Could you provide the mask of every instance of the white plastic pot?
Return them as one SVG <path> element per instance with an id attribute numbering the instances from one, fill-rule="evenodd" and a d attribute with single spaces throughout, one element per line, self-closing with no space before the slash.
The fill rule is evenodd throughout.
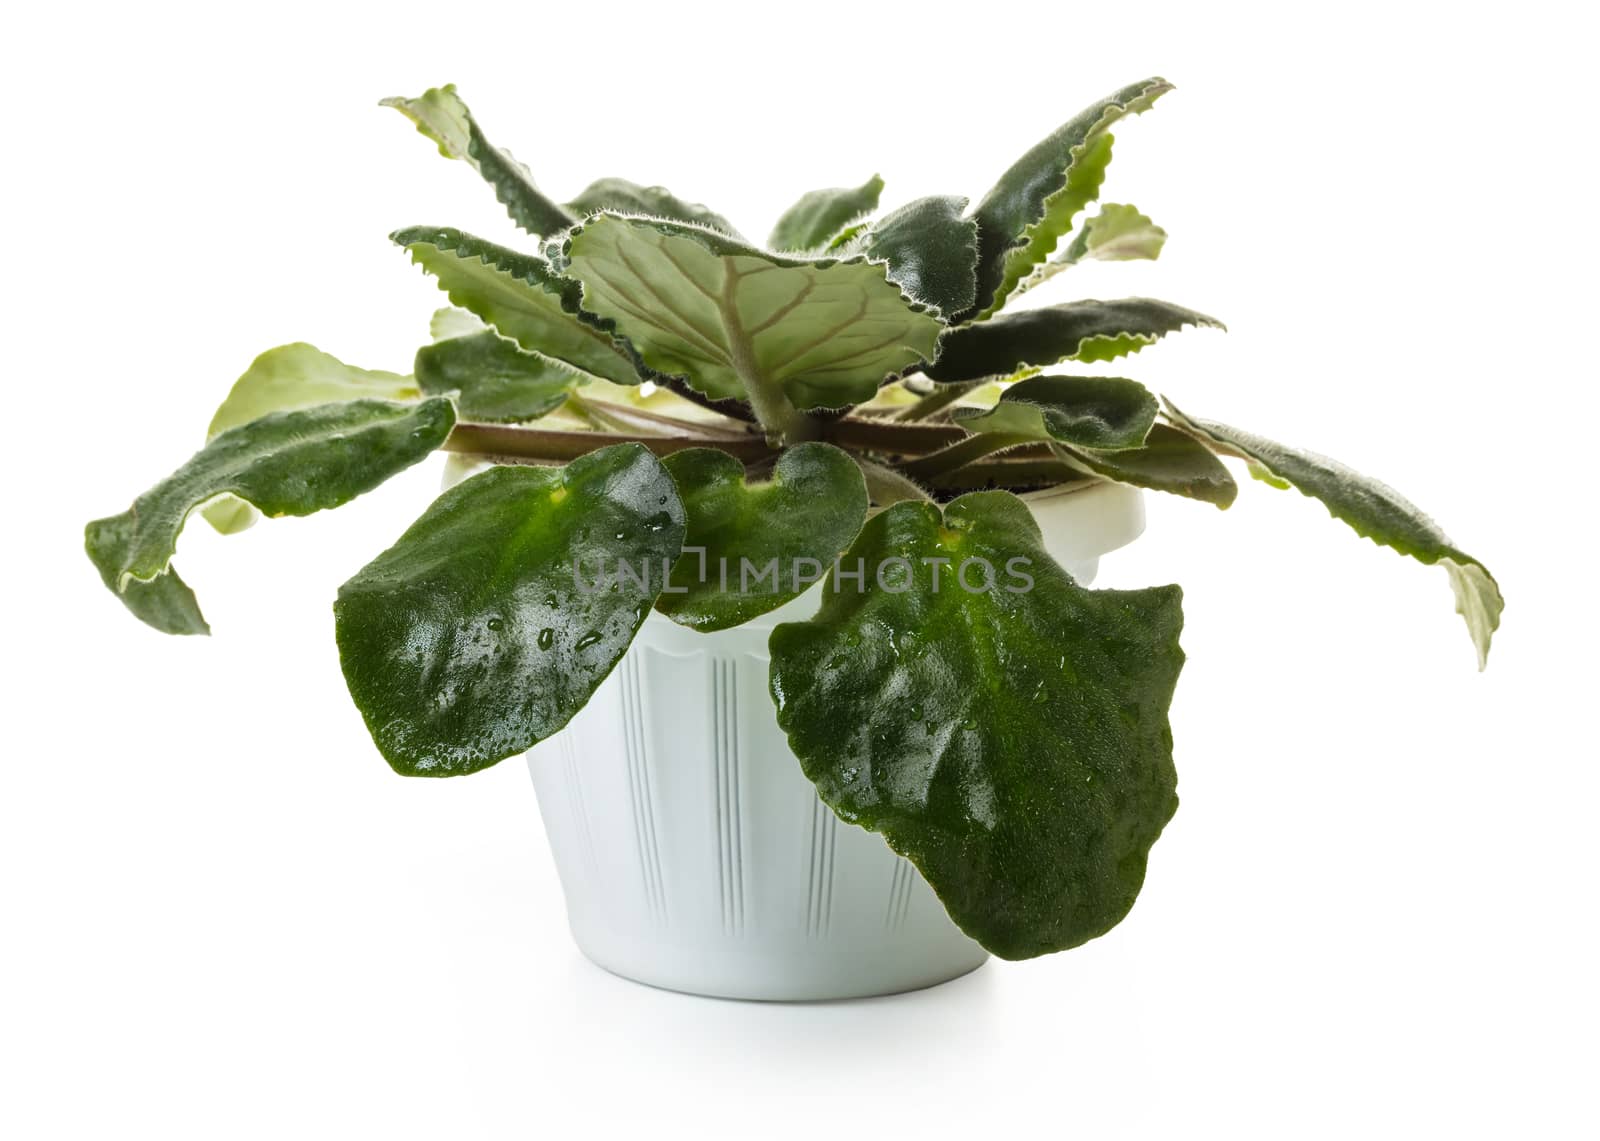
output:
<path id="1" fill-rule="evenodd" d="M 652 611 L 623 660 L 563 732 L 528 753 L 528 763 L 565 895 L 573 935 L 586 957 L 613 973 L 655 986 L 705 995 L 765 1000 L 817 1000 L 895 993 L 951 980 L 980 966 L 988 954 L 956 927 L 920 874 L 877 835 L 840 821 L 819 799 L 778 727 L 767 683 L 767 639 L 773 625 L 814 615 L 819 596 L 815 590 L 755 622 L 714 634 L 695 633 Z M 1134 489 L 1104 483 L 1087 489 L 1026 496 L 1050 551 L 1081 584 L 1093 579 L 1100 555 L 1136 539 L 1145 525 L 1142 500 Z"/>

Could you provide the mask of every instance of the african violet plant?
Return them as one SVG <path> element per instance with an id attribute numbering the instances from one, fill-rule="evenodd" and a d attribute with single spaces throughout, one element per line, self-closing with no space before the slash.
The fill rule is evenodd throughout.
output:
<path id="1" fill-rule="evenodd" d="M 1111 126 L 1171 89 L 1153 78 L 1099 101 L 1025 153 L 980 200 L 928 196 L 876 217 L 882 181 L 805 193 L 760 246 L 715 212 L 658 188 L 605 177 L 563 204 L 540 192 L 526 169 L 488 141 L 451 86 L 392 101 L 448 157 L 473 165 L 533 242 L 511 249 L 447 227 L 413 227 L 392 236 L 449 296 L 409 376 L 353 368 L 303 343 L 266 351 L 237 382 L 212 421 L 206 447 L 122 514 L 88 524 L 86 548 L 108 587 L 143 621 L 168 634 L 209 632 L 194 595 L 171 564 L 180 529 L 197 508 L 224 532 L 247 525 L 254 514 L 301 515 L 341 505 L 440 448 L 477 472 L 442 494 L 394 544 L 341 587 L 334 609 L 343 674 L 380 752 L 403 775 L 451 776 L 479 771 L 558 733 L 618 662 L 651 608 L 708 634 L 742 623 L 798 597 L 816 575 L 718 576 L 706 566 L 879 567 L 879 574 L 829 579 L 814 617 L 773 630 L 770 681 L 780 724 L 821 798 L 842 818 L 878 832 L 922 871 L 960 926 L 994 953 L 1015 959 L 1068 948 L 1108 931 L 1127 913 L 1142 883 L 1148 851 L 1177 806 L 1167 711 L 1182 660 L 1180 589 L 1085 590 L 1051 559 L 1017 491 L 1111 480 L 1229 507 L 1237 489 L 1218 456 L 1242 460 L 1259 480 L 1315 498 L 1361 535 L 1446 571 L 1482 664 L 1503 605 L 1490 573 L 1397 493 L 1332 461 L 1163 404 L 1133 379 L 1045 373 L 1063 362 L 1108 362 L 1209 317 L 1159 300 L 1071 301 L 1006 312 L 1006 303 L 1086 259 L 1156 258 L 1166 234 L 1132 206 L 1095 203 L 1112 152 Z M 954 590 L 948 576 L 967 566 L 1027 568 L 1017 579 Z"/>

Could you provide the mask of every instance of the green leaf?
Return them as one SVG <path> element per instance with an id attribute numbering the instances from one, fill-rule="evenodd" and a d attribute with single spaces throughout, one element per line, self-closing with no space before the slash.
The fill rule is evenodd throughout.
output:
<path id="1" fill-rule="evenodd" d="M 961 197 L 935 196 L 918 199 L 892 212 L 870 228 L 862 246 L 869 257 L 888 262 L 888 279 L 901 287 L 910 296 L 939 310 L 941 314 L 952 315 L 971 309 L 976 294 L 977 228 L 972 219 L 961 216 L 968 200 Z"/>
<path id="2" fill-rule="evenodd" d="M 307 343 L 294 343 L 273 348 L 257 356 L 245 373 L 240 376 L 213 417 L 206 434 L 209 439 L 230 428 L 241 426 L 269 413 L 301 409 L 336 402 L 363 399 L 411 402 L 421 395 L 413 377 L 351 366 Z"/>
<path id="3" fill-rule="evenodd" d="M 396 232 L 391 238 L 409 252 L 413 260 L 436 279 L 454 304 L 472 313 L 527 350 L 560 360 L 584 372 L 621 384 L 639 384 L 640 378 L 627 346 L 618 342 L 608 331 L 578 316 L 580 293 L 578 284 L 560 277 L 542 257 L 513 251 L 456 230 L 417 227 Z"/>
<path id="4" fill-rule="evenodd" d="M 1158 409 L 1156 399 L 1143 385 L 1131 380 L 1109 377 L 1037 376 L 1025 380 L 1004 391 L 998 403 L 989 409 L 956 408 L 951 415 L 963 428 L 976 433 L 999 433 L 1105 450 L 1139 448 L 1152 428 Z"/>
<path id="5" fill-rule="evenodd" d="M 1110 159 L 1111 139 L 1105 129 L 1123 116 L 1143 112 L 1173 86 L 1161 78 L 1153 78 L 1129 86 L 1084 110 L 1034 147 L 1005 172 L 972 212 L 979 226 L 978 302 L 984 318 L 996 312 L 1021 280 L 1049 256 L 1062 236 L 1070 231 L 1078 213 L 1096 197 Z"/>
<path id="6" fill-rule="evenodd" d="M 702 204 L 686 202 L 660 186 L 644 187 L 621 178 L 602 178 L 592 183 L 566 206 L 574 215 L 585 216 L 607 211 L 631 214 L 641 214 L 705 226 L 739 238 L 738 230 L 725 218 Z"/>
<path id="7" fill-rule="evenodd" d="M 1028 367 L 1048 367 L 1063 361 L 1106 361 L 1138 350 L 1168 334 L 1189 325 L 1222 328 L 1222 323 L 1202 314 L 1154 299 L 1131 298 L 1114 301 L 1086 300 L 1016 312 L 984 322 L 953 329 L 942 340 L 937 361 L 925 371 L 929 378 L 940 383 L 957 383 L 1013 374 Z"/>
<path id="8" fill-rule="evenodd" d="M 524 350 L 490 329 L 475 334 L 449 338 L 419 349 L 413 367 L 421 389 L 431 395 L 457 394 L 455 400 L 459 415 L 468 420 L 495 423 L 519 422 L 539 418 L 563 403 L 571 389 L 582 379 L 582 375 L 563 363 Z"/>
<path id="9" fill-rule="evenodd" d="M 1098 214 L 1088 219 L 1069 245 L 1035 270 L 1017 288 L 1016 294 L 1035 287 L 1085 259 L 1116 261 L 1157 259 L 1167 239 L 1166 232 L 1133 206 L 1107 203 L 1102 205 Z"/>
<path id="10" fill-rule="evenodd" d="M 661 587 L 665 570 L 679 555 L 684 533 L 684 509 L 666 469 L 640 444 L 623 444 L 593 452 L 561 468 L 510 466 L 490 468 L 443 494 L 396 542 L 341 587 L 335 607 L 337 641 L 347 686 L 379 749 L 395 770 L 406 775 L 450 776 L 478 771 L 557 733 L 590 697 L 625 652 Z M 617 573 L 620 560 L 634 573 Z"/>
<path id="11" fill-rule="evenodd" d="M 897 503 L 869 521 L 843 562 L 866 567 L 866 587 L 829 588 L 814 620 L 777 626 L 770 639 L 772 692 L 791 747 L 821 796 L 842 818 L 883 834 L 892 848 L 916 863 L 961 929 L 1003 958 L 1024 958 L 1076 946 L 1109 930 L 1128 912 L 1142 884 L 1148 851 L 1177 806 L 1167 711 L 1180 668 L 1181 591 L 1175 586 L 1133 591 L 1090 591 L 1079 587 L 1046 553 L 1027 507 L 1007 492 L 978 492 L 959 497 L 941 512 L 930 503 Z"/>
<path id="12" fill-rule="evenodd" d="M 1106 203 L 1102 205 L 1097 215 L 1089 219 L 1070 248 L 1069 256 L 1075 261 L 1086 257 L 1105 261 L 1156 260 L 1167 241 L 1167 232 L 1132 205 Z"/>
<path id="13" fill-rule="evenodd" d="M 1233 503 L 1237 493 L 1237 485 L 1223 464 L 1202 444 L 1190 435 L 1164 424 L 1155 424 L 1141 446 L 1130 450 L 1104 451 L 1058 446 L 1055 450 L 1064 461 L 1075 468 L 1112 481 L 1197 499 L 1225 509 Z"/>
<path id="14" fill-rule="evenodd" d="M 268 350 L 257 357 L 234 385 L 207 428 L 207 439 L 267 414 L 356 399 L 415 400 L 421 395 L 414 378 L 383 371 L 367 370 L 349 365 L 307 343 L 293 343 Z M 258 518 L 254 509 L 235 497 L 227 496 L 213 501 L 202 508 L 202 515 L 219 533 L 232 534 L 248 529 Z"/>
<path id="15" fill-rule="evenodd" d="M 141 619 L 169 632 L 206 632 L 193 596 L 169 569 L 178 536 L 190 512 L 220 495 L 231 494 L 272 516 L 303 515 L 341 505 L 423 458 L 443 443 L 455 420 L 449 400 L 431 399 L 415 405 L 359 400 L 267 415 L 218 435 L 175 473 L 138 498 L 128 512 L 88 524 L 85 547 L 104 580 Z"/>
<path id="16" fill-rule="evenodd" d="M 698 391 L 716 398 L 750 398 L 752 389 L 780 388 L 799 408 L 837 407 L 870 399 L 884 379 L 933 354 L 942 324 L 887 279 L 885 267 L 861 258 L 802 260 L 760 251 L 704 228 L 603 214 L 571 230 L 564 270 L 583 282 L 583 307 L 611 321 L 629 338 L 650 370 L 685 377 Z"/>
<path id="17" fill-rule="evenodd" d="M 432 340 L 436 342 L 458 337 L 469 336 L 483 331 L 489 327 L 473 313 L 464 309 L 452 307 L 441 308 L 435 311 L 430 320 L 430 335 Z"/>
<path id="18" fill-rule="evenodd" d="M 1333 517 L 1346 523 L 1360 535 L 1427 564 L 1441 564 L 1447 572 L 1457 604 L 1476 649 L 1480 671 L 1485 666 L 1493 633 L 1498 628 L 1504 604 L 1498 585 L 1482 563 L 1456 548 L 1438 525 L 1396 491 L 1327 457 L 1287 446 L 1218 422 L 1191 418 L 1166 401 L 1168 415 L 1181 427 L 1251 462 L 1274 487 L 1291 487 L 1323 503 Z"/>
<path id="19" fill-rule="evenodd" d="M 572 224 L 576 218 L 537 189 L 529 171 L 507 153 L 488 143 L 452 84 L 428 90 L 418 98 L 391 97 L 380 102 L 385 106 L 393 107 L 413 121 L 419 132 L 436 143 L 443 156 L 468 161 L 491 186 L 515 223 L 528 232 L 541 236 L 552 235 Z"/>
<path id="20" fill-rule="evenodd" d="M 862 474 L 846 453 L 828 444 L 804 443 L 783 452 L 767 482 L 747 486 L 743 465 L 721 450 L 698 448 L 675 453 L 663 461 L 676 483 L 689 519 L 683 553 L 673 568 L 668 587 L 657 600 L 655 608 L 682 625 L 705 632 L 727 629 L 770 611 L 797 597 L 824 574 L 857 534 L 866 517 L 868 498 Z"/>
<path id="21" fill-rule="evenodd" d="M 799 252 L 820 250 L 830 247 L 832 240 L 851 224 L 876 210 L 884 184 L 882 179 L 876 174 L 861 186 L 853 188 L 829 188 L 807 192 L 780 217 L 767 240 L 770 249 L 782 252 Z"/>

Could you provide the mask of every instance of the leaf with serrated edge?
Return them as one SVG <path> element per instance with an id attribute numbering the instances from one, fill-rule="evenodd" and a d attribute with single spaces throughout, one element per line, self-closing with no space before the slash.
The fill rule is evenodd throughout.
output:
<path id="1" fill-rule="evenodd" d="M 740 232 L 725 218 L 702 204 L 687 202 L 660 186 L 641 186 L 625 179 L 610 177 L 596 180 L 565 206 L 580 217 L 605 211 L 646 215 L 706 226 L 737 238 Z"/>
<path id="2" fill-rule="evenodd" d="M 789 744 L 823 800 L 843 818 L 875 831 L 917 866 L 963 931 L 1003 958 L 1025 958 L 1073 947 L 1108 931 L 1128 912 L 1142 884 L 1148 851 L 1177 806 L 1167 711 L 1180 668 L 1181 591 L 1174 586 L 1132 591 L 1092 591 L 1081 588 L 1044 552 L 1037 524 L 1015 495 L 990 491 L 962 495 L 943 510 L 927 502 L 896 504 L 869 521 L 843 562 L 866 567 L 864 587 L 830 583 L 814 620 L 777 626 L 770 638 L 771 688 Z M 992 567 L 995 590 L 982 590 L 987 577 L 979 558 Z M 977 591 L 961 586 L 961 567 Z"/>
<path id="3" fill-rule="evenodd" d="M 782 252 L 803 252 L 826 249 L 852 223 L 877 209 L 884 182 L 876 173 L 860 187 L 828 188 L 807 192 L 780 217 L 767 240 L 770 249 Z"/>
<path id="4" fill-rule="evenodd" d="M 430 395 L 454 394 L 458 413 L 466 420 L 495 423 L 511 423 L 541 418 L 562 403 L 584 375 L 561 362 L 525 350 L 490 329 L 474 334 L 449 338 L 421 348 L 415 356 L 414 371 L 422 390 Z"/>
<path id="5" fill-rule="evenodd" d="M 862 473 L 846 453 L 828 444 L 804 443 L 783 452 L 767 482 L 746 485 L 743 465 L 722 451 L 700 448 L 677 452 L 663 461 L 678 486 L 688 517 L 685 551 L 674 566 L 669 585 L 657 600 L 655 608 L 682 625 L 705 632 L 727 629 L 769 612 L 800 595 L 828 569 L 859 532 L 869 505 Z M 764 573 L 775 559 L 776 573 Z"/>
<path id="6" fill-rule="evenodd" d="M 949 331 L 942 340 L 938 358 L 924 373 L 939 383 L 957 383 L 1010 375 L 1029 367 L 1048 367 L 1067 360 L 1091 362 L 1108 360 L 1137 350 L 1186 326 L 1224 328 L 1216 319 L 1166 302 L 1141 297 L 1111 301 L 1086 300 L 1016 312 Z"/>
<path id="7" fill-rule="evenodd" d="M 1059 445 L 1054 450 L 1063 461 L 1077 469 L 1104 479 L 1199 500 L 1226 510 L 1233 502 L 1237 493 L 1237 485 L 1224 465 L 1200 442 L 1186 433 L 1164 424 L 1154 424 L 1141 447 L 1126 450 L 1102 451 Z"/>
<path id="8" fill-rule="evenodd" d="M 1457 604 L 1476 649 L 1480 671 L 1485 667 L 1493 633 L 1498 627 L 1504 603 L 1496 582 L 1482 563 L 1456 548 L 1437 523 L 1393 489 L 1318 453 L 1292 448 L 1219 422 L 1189 417 L 1166 400 L 1167 415 L 1180 426 L 1223 449 L 1245 457 L 1277 487 L 1291 486 L 1306 496 L 1321 501 L 1333 517 L 1346 523 L 1360 535 L 1430 565 L 1439 564 L 1446 569 Z"/>
<path id="9" fill-rule="evenodd" d="M 1066 248 L 1038 267 L 1016 288 L 1017 295 L 1039 285 L 1085 259 L 1110 261 L 1153 260 L 1158 259 L 1167 239 L 1167 232 L 1131 205 L 1104 203 L 1096 215 L 1087 220 Z"/>
<path id="10" fill-rule="evenodd" d="M 664 571 L 680 555 L 685 517 L 674 483 L 659 461 L 638 443 L 601 449 L 560 468 L 513 466 L 490 468 L 444 493 L 396 542 L 341 587 L 335 607 L 337 642 L 346 683 L 378 747 L 393 768 L 404 775 L 451 776 L 483 769 L 554 735 L 584 705 L 626 651 L 661 587 Z"/>
<path id="11" fill-rule="evenodd" d="M 393 107 L 412 120 L 421 134 L 435 142 L 444 157 L 467 161 L 491 186 L 515 223 L 528 232 L 540 236 L 552 235 L 572 224 L 577 218 L 538 190 L 528 170 L 508 153 L 488 143 L 452 83 L 429 90 L 417 98 L 393 97 L 380 101 L 385 106 Z"/>
<path id="12" fill-rule="evenodd" d="M 913 298 L 937 308 L 941 314 L 951 315 L 970 309 L 976 293 L 977 228 L 972 219 L 961 217 L 967 200 L 961 197 L 933 196 L 914 201 L 893 211 L 871 226 L 860 246 L 870 258 L 888 263 L 887 277 Z"/>
<path id="13" fill-rule="evenodd" d="M 396 232 L 391 239 L 408 251 L 414 261 L 434 277 L 455 305 L 468 310 L 526 350 L 560 360 L 582 371 L 619 384 L 637 384 L 641 379 L 627 348 L 605 330 L 578 316 L 579 286 L 559 276 L 543 257 L 513 251 L 453 229 L 417 227 Z"/>
<path id="14" fill-rule="evenodd" d="M 231 494 L 272 516 L 303 515 L 341 505 L 423 458 L 443 443 L 455 420 L 449 400 L 431 399 L 412 405 L 373 400 L 359 400 L 267 415 L 219 434 L 176 472 L 139 497 L 125 514 L 91 522 L 86 529 L 86 550 L 106 582 L 140 618 L 170 632 L 203 632 L 199 611 L 182 582 L 165 583 L 177 539 L 191 511 L 222 494 Z M 136 590 L 137 584 L 154 582 L 160 594 Z M 169 630 L 174 623 L 188 628 Z"/>
<path id="15" fill-rule="evenodd" d="M 1155 421 L 1158 405 L 1154 395 L 1136 381 L 1113 377 L 1035 376 L 1006 389 L 997 404 L 988 409 L 956 408 L 952 416 L 961 427 L 976 433 L 996 433 L 1064 443 L 1105 450 L 1139 448 Z"/>
<path id="16" fill-rule="evenodd" d="M 1050 255 L 1060 238 L 1071 230 L 1076 215 L 1096 197 L 1110 157 L 1111 138 L 1105 130 L 1119 118 L 1146 110 L 1172 86 L 1163 79 L 1153 78 L 1129 86 L 1084 110 L 1035 146 L 1007 170 L 972 211 L 979 227 L 978 305 L 986 318 L 998 310 L 1019 282 Z"/>
<path id="17" fill-rule="evenodd" d="M 798 408 L 837 407 L 870 399 L 884 379 L 932 356 L 942 324 L 887 280 L 885 266 L 860 259 L 795 259 L 761 251 L 704 228 L 640 218 L 604 214 L 571 230 L 563 270 L 583 283 L 583 308 L 613 322 L 638 351 L 647 367 L 661 373 L 684 376 L 695 389 L 715 398 L 748 397 L 746 381 L 780 386 Z"/>

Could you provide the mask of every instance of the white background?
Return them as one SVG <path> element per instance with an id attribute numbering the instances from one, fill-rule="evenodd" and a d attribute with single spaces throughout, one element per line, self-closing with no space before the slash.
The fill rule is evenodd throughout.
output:
<path id="1" fill-rule="evenodd" d="M 9 460 L 0 862 L 0 1134 L 21 1138 L 406 1138 L 851 1135 L 1161 1137 L 1595 1137 L 1597 817 L 1592 449 L 1596 433 L 1593 36 L 1571 4 L 1111 4 L 837 5 L 809 2 L 730 7 L 567 5 L 31 5 L 6 15 L 5 292 Z M 1334 454 L 1402 488 L 1496 571 L 1510 601 L 1487 674 L 1478 676 L 1443 575 L 1357 539 L 1312 502 L 1252 483 L 1226 515 L 1190 501 L 1152 500 L 1148 536 L 1104 565 L 1107 584 L 1184 583 L 1189 663 L 1174 711 L 1183 807 L 1154 852 L 1143 898 L 1123 926 L 1088 947 L 896 999 L 803 1007 L 732 1004 L 659 993 L 603 975 L 574 951 L 524 766 L 511 762 L 469 780 L 418 783 L 393 776 L 370 745 L 338 675 L 329 604 L 336 587 L 421 512 L 438 482 L 435 460 L 342 511 L 223 538 L 193 526 L 179 555 L 217 636 L 165 640 L 123 614 L 80 553 L 82 522 L 115 511 L 197 447 L 213 406 L 258 350 L 302 338 L 356 364 L 405 371 L 440 295 L 384 237 L 397 225 L 444 222 L 515 241 L 487 189 L 375 101 L 455 80 L 487 128 L 562 198 L 604 173 L 661 183 L 714 205 L 757 236 L 801 190 L 886 177 L 886 207 L 932 191 L 980 194 L 1013 157 L 1093 98 L 1153 72 L 1180 85 L 1154 112 L 1122 130 L 1105 198 L 1137 203 L 1173 234 L 1161 262 L 1090 267 L 1055 282 L 1039 300 L 1152 293 L 1223 317 L 1231 333 L 1187 332 L 1124 364 L 1189 409 Z"/>

